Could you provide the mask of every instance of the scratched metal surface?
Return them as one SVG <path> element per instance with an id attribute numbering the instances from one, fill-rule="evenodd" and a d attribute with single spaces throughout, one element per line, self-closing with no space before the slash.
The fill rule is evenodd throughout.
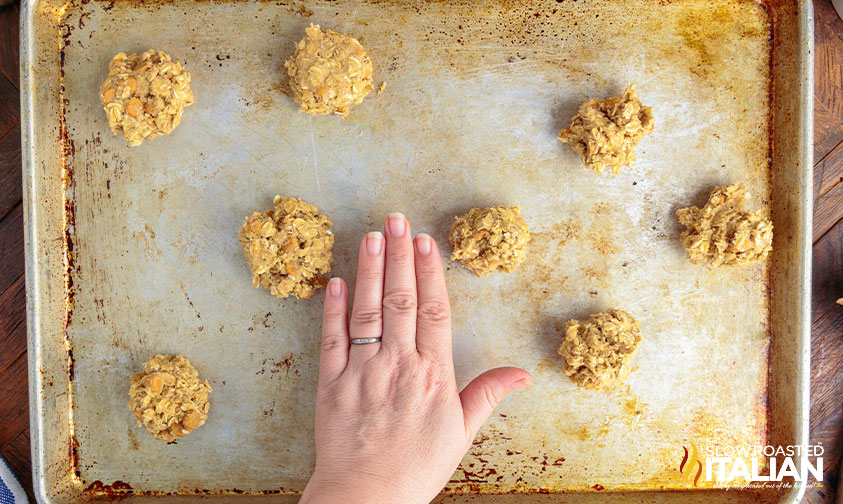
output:
<path id="1" fill-rule="evenodd" d="M 453 307 L 456 371 L 460 386 L 488 367 L 516 364 L 532 372 L 536 385 L 505 400 L 481 433 L 445 491 L 457 502 L 462 494 L 538 493 L 616 491 L 614 497 L 636 499 L 625 490 L 688 489 L 677 468 L 687 443 L 765 444 L 769 436 L 790 439 L 802 431 L 771 433 L 768 416 L 794 418 L 799 404 L 769 410 L 768 376 L 772 333 L 787 322 L 769 312 L 775 301 L 798 316 L 801 291 L 777 294 L 776 281 L 791 285 L 788 269 L 804 267 L 802 199 L 795 208 L 771 208 L 771 193 L 796 191 L 807 179 L 797 157 L 804 143 L 781 142 L 770 82 L 798 61 L 774 65 L 774 40 L 800 53 L 801 33 L 774 38 L 775 22 L 805 22 L 805 4 L 689 0 L 673 2 L 426 3 L 422 2 L 186 3 L 74 2 L 33 13 L 60 21 L 65 159 L 70 297 L 66 342 L 72 350 L 68 405 L 48 414 L 67 412 L 73 475 L 63 484 L 85 495 L 132 494 L 294 495 L 304 487 L 313 465 L 312 429 L 321 300 L 279 300 L 253 287 L 235 236 L 246 214 L 269 207 L 275 194 L 305 198 L 332 218 L 337 239 L 333 274 L 353 280 L 356 242 L 393 210 L 405 212 L 417 231 L 432 233 L 448 256 L 447 230 L 454 216 L 475 206 L 520 205 L 534 235 L 529 259 L 512 274 L 479 279 L 449 260 L 447 278 Z M 196 101 L 174 133 L 133 148 L 110 133 L 96 92 L 114 52 L 139 52 L 151 47 L 166 51 L 190 70 Z M 375 62 L 375 84 L 388 83 L 382 96 L 371 95 L 345 120 L 301 114 L 284 90 L 282 64 L 310 21 L 358 37 Z M 711 270 L 690 265 L 678 240 L 677 208 L 702 203 L 715 185 L 746 181 L 756 206 L 772 209 L 778 244 L 770 263 L 742 269 Z M 129 379 L 153 353 L 181 353 L 190 359 L 214 388 L 209 419 L 203 427 L 174 445 L 162 445 L 137 426 L 126 404 Z M 638 146 L 639 163 L 617 176 L 592 174 L 556 136 L 586 97 L 615 95 L 635 81 L 643 103 L 655 107 L 656 131 Z M 630 311 L 641 324 L 644 339 L 628 384 L 610 392 L 579 391 L 562 373 L 556 350 L 565 321 L 613 306 Z M 791 353 L 804 334 L 791 335 L 782 353 Z M 797 361 L 780 372 L 803 380 Z M 771 156 L 798 162 L 772 166 Z"/>

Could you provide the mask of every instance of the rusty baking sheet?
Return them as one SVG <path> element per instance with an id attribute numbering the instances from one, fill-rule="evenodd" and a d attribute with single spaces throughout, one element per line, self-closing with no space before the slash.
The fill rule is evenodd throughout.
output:
<path id="1" fill-rule="evenodd" d="M 35 482 L 43 503 L 105 498 L 180 500 L 250 498 L 294 502 L 313 468 L 312 429 L 321 301 L 278 300 L 252 286 L 235 235 L 246 214 L 270 206 L 273 195 L 299 196 L 317 205 L 334 220 L 336 237 L 334 273 L 352 280 L 357 240 L 392 211 L 403 210 L 416 228 L 436 236 L 447 256 L 447 231 L 453 216 L 474 206 L 519 205 L 535 236 L 530 257 L 515 273 L 478 279 L 451 261 L 446 275 L 453 303 L 455 368 L 460 385 L 488 367 L 516 364 L 532 372 L 536 385 L 505 400 L 483 429 L 441 498 L 445 502 L 531 502 L 568 501 L 795 502 L 803 488 L 762 493 L 717 490 L 687 482 L 678 469 L 688 444 L 793 444 L 807 441 L 808 331 L 810 260 L 812 19 L 811 2 L 730 0 L 630 1 L 428 2 L 423 1 L 169 2 L 28 0 L 24 5 L 22 49 L 28 291 Z M 164 49 L 191 71 L 196 101 L 174 134 L 131 148 L 109 130 L 96 93 L 113 53 Z M 301 114 L 285 92 L 282 64 L 310 21 L 358 37 L 374 60 L 376 85 L 387 82 L 384 93 L 368 97 L 346 120 Z M 712 187 L 743 180 L 774 219 L 776 239 L 770 262 L 752 268 L 712 270 L 690 265 L 678 240 L 677 208 L 702 203 Z M 137 426 L 126 404 L 129 379 L 154 352 L 185 354 L 215 388 L 206 426 L 171 446 L 158 442 Z M 635 81 L 643 103 L 654 107 L 657 130 L 638 147 L 639 162 L 617 176 L 593 174 L 555 137 L 586 97 L 615 95 Z M 602 392 L 578 390 L 562 373 L 556 351 L 564 321 L 615 305 L 639 319 L 645 337 L 626 386 Z"/>

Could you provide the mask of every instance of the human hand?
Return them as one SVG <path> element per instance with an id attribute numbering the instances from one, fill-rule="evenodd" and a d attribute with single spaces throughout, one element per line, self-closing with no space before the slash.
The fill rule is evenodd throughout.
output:
<path id="1" fill-rule="evenodd" d="M 413 241 L 409 223 L 402 214 L 391 214 L 384 225 L 385 235 L 374 231 L 362 239 L 359 251 L 357 281 L 350 321 L 348 317 L 348 291 L 342 279 L 331 278 L 325 297 L 315 429 L 316 468 L 302 496 L 301 503 L 400 504 L 426 503 L 433 499 L 449 479 L 492 409 L 510 392 L 531 385 L 532 377 L 524 370 L 509 367 L 493 369 L 481 374 L 459 392 L 456 385 L 452 355 L 450 308 L 439 249 L 432 237 L 420 233 Z M 359 345 L 350 343 L 352 339 L 383 337 L 381 342 Z"/>

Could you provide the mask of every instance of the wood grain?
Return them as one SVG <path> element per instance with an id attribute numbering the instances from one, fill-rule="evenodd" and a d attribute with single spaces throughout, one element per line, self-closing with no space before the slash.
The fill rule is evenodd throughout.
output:
<path id="1" fill-rule="evenodd" d="M 813 231 L 814 243 L 816 243 L 840 220 L 843 215 L 843 184 L 837 184 L 815 202 Z"/>
<path id="2" fill-rule="evenodd" d="M 5 218 L 0 221 L 0 262 L 3 266 L 0 270 L 0 294 L 6 291 L 24 272 L 24 238 L 23 231 L 22 204 L 18 204 Z"/>
<path id="3" fill-rule="evenodd" d="M 840 63 L 843 59 L 843 21 L 837 15 L 830 0 L 814 0 L 815 18 L 815 72 L 814 115 L 815 161 L 819 161 L 838 144 L 843 140 L 843 74 L 840 70 Z"/>
<path id="4" fill-rule="evenodd" d="M 8 79 L 15 87 L 19 89 L 19 7 L 17 2 L 0 10 L 0 32 L 3 34 L 0 38 L 0 73 Z"/>
<path id="5" fill-rule="evenodd" d="M 20 121 L 20 95 L 18 89 L 9 79 L 0 74 L 0 136 L 4 136 L 10 132 Z"/>
<path id="6" fill-rule="evenodd" d="M 22 274 L 13 284 L 0 295 L 0 350 L 0 372 L 5 371 L 20 357 L 26 354 L 25 322 L 25 278 Z"/>
<path id="7" fill-rule="evenodd" d="M 22 201 L 22 184 L 20 123 L 17 123 L 0 141 L 0 189 L 0 220 Z"/>
<path id="8" fill-rule="evenodd" d="M 27 355 L 23 354 L 12 363 L 7 369 L 0 373 L 0 396 L 2 400 L 0 410 L 0 446 L 2 450 L 28 428 L 29 412 L 28 408 L 27 367 Z"/>
<path id="9" fill-rule="evenodd" d="M 30 432 L 27 428 L 11 442 L 9 444 L 3 452 L 3 456 L 17 475 L 28 496 L 30 503 L 36 503 L 33 492 L 31 467 L 30 460 Z"/>
<path id="10" fill-rule="evenodd" d="M 830 454 L 824 458 L 824 487 L 809 489 L 805 502 L 830 502 L 839 484 L 840 456 L 843 446 L 843 411 L 840 404 L 843 394 L 843 308 L 835 301 L 843 295 L 843 220 L 824 235 L 814 246 L 814 254 L 812 328 L 812 370 L 810 435 L 812 443 L 820 443 Z"/>

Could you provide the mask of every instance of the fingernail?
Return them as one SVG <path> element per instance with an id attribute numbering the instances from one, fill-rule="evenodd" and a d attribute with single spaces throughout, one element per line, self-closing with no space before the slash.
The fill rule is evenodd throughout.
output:
<path id="1" fill-rule="evenodd" d="M 403 214 L 399 213 L 393 213 L 388 215 L 387 222 L 387 226 L 391 235 L 395 237 L 400 237 L 404 235 L 406 228 L 406 220 Z"/>
<path id="2" fill-rule="evenodd" d="M 342 292 L 342 282 L 340 278 L 334 277 L 329 280 L 328 285 L 328 292 L 331 296 L 336 297 L 340 296 Z"/>
<path id="3" fill-rule="evenodd" d="M 532 378 L 523 378 L 518 380 L 517 380 L 509 385 L 509 391 L 512 392 L 525 388 L 529 387 L 532 383 Z"/>
<path id="4" fill-rule="evenodd" d="M 420 233 L 416 235 L 415 242 L 417 250 L 420 255 L 427 255 L 431 252 L 432 246 L 432 240 L 430 236 L 424 233 Z"/>
<path id="5" fill-rule="evenodd" d="M 376 256 L 380 254 L 382 250 L 383 246 L 383 236 L 381 232 L 376 231 L 372 231 L 367 234 L 366 239 L 366 250 L 369 255 Z"/>

